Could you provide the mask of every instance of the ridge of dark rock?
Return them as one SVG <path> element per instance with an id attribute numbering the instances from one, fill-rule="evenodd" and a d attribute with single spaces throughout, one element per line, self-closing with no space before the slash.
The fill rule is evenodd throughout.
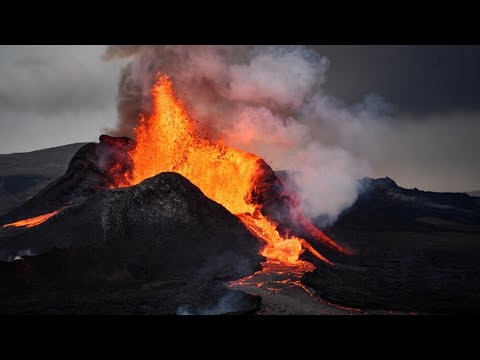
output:
<path id="1" fill-rule="evenodd" d="M 81 203 L 88 197 L 103 189 L 107 188 L 115 182 L 108 171 L 113 164 L 122 163 L 128 167 L 127 152 L 131 148 L 132 141 L 127 138 L 120 138 L 117 140 L 106 135 L 101 135 L 99 143 L 89 143 L 82 146 L 75 154 L 70 161 L 67 170 L 64 175 L 52 182 L 23 204 L 0 217 L 0 224 L 10 223 L 15 221 L 40 215 L 54 211 L 68 205 Z"/>
<path id="2" fill-rule="evenodd" d="M 47 300 L 52 292 L 67 293 L 73 291 L 92 294 L 107 289 L 135 289 L 157 283 L 162 288 L 171 283 L 174 288 L 167 291 L 170 295 L 164 299 L 169 305 L 164 308 L 171 310 L 175 299 L 183 301 L 187 307 L 197 303 L 193 296 L 201 292 L 198 287 L 205 286 L 211 300 L 224 296 L 227 290 L 215 284 L 249 275 L 258 270 L 264 258 L 258 253 L 262 245 L 243 225 L 238 218 L 230 213 L 222 206 L 209 199 L 191 181 L 176 173 L 162 173 L 131 187 L 99 191 L 78 205 L 72 205 L 38 226 L 28 229 L 1 229 L 0 255 L 5 262 L 0 262 L 0 292 L 5 296 L 0 305 L 0 312 L 5 309 L 24 311 L 15 306 L 15 296 L 37 297 Z M 258 303 L 245 295 L 246 302 L 257 307 Z M 191 297 L 184 294 L 187 288 L 191 290 Z M 17 257 L 22 259 L 11 261 Z"/>

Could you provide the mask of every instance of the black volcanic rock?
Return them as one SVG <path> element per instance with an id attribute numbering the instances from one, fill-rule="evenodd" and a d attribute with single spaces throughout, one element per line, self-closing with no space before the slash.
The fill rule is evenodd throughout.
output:
<path id="1" fill-rule="evenodd" d="M 0 215 L 5 213 L 20 205 L 54 180 L 64 174 L 68 167 L 68 163 L 77 150 L 85 144 L 73 144 L 47 149 L 23 153 L 4 154 L 0 154 Z"/>
<path id="2" fill-rule="evenodd" d="M 49 213 L 71 205 L 79 205 L 98 192 L 110 188 L 115 188 L 122 184 L 117 181 L 128 175 L 132 168 L 131 160 L 128 154 L 136 142 L 126 137 L 113 137 L 106 135 L 101 135 L 98 143 L 89 143 L 80 148 L 72 158 L 65 174 L 41 190 L 34 196 L 18 207 L 0 217 L 0 226 L 17 221 Z M 276 225 L 279 232 L 284 235 L 295 235 L 312 241 L 310 232 L 304 220 L 297 217 L 299 213 L 296 208 L 295 192 L 286 179 L 282 180 L 263 159 L 259 159 L 257 171 L 252 181 L 255 185 L 249 195 L 251 201 L 261 209 L 262 214 L 267 217 Z M 317 246 L 320 251 L 331 251 L 319 242 Z"/>
<path id="3" fill-rule="evenodd" d="M 227 289 L 217 284 L 248 275 L 259 269 L 259 264 L 264 258 L 259 255 L 261 244 L 249 232 L 237 218 L 220 205 L 207 198 L 198 188 L 185 178 L 175 173 L 163 173 L 132 187 L 100 191 L 77 205 L 72 205 L 45 222 L 30 229 L 3 229 L 1 235 L 0 254 L 4 261 L 23 256 L 22 260 L 0 263 L 0 292 L 4 297 L 0 304 L 0 312 L 13 311 L 28 311 L 27 299 L 16 307 L 16 295 L 26 299 L 40 298 L 42 303 L 56 294 L 58 307 L 63 308 L 66 296 L 71 296 L 73 290 L 92 300 L 109 298 L 115 304 L 115 296 L 98 293 L 108 289 L 117 292 L 121 289 L 131 289 L 142 302 L 155 294 L 152 313 L 171 313 L 174 307 L 202 309 L 215 312 L 214 305 L 222 300 L 225 296 L 238 305 L 230 311 L 235 312 L 240 303 L 258 307 L 258 301 L 246 295 L 227 296 Z M 100 311 L 117 311 L 112 307 L 102 307 Z"/>
<path id="4" fill-rule="evenodd" d="M 359 183 L 359 195 L 355 203 L 340 215 L 333 228 L 365 229 L 369 231 L 379 231 L 396 230 L 422 232 L 429 232 L 433 230 L 444 230 L 480 232 L 480 200 L 465 193 L 440 193 L 400 188 L 392 179 L 388 178 L 374 179 L 364 178 Z"/>
<path id="5" fill-rule="evenodd" d="M 0 217 L 0 224 L 10 223 L 21 219 L 33 217 L 54 211 L 68 205 L 81 203 L 88 197 L 103 189 L 115 185 L 114 174 L 110 171 L 117 165 L 117 173 L 126 172 L 131 165 L 127 153 L 135 143 L 127 138 L 115 138 L 101 134 L 99 143 L 88 143 L 81 147 L 72 158 L 65 174 L 44 188 L 20 206 Z"/>
<path id="6" fill-rule="evenodd" d="M 361 191 L 356 202 L 340 216 L 336 222 L 327 229 L 328 235 L 355 250 L 351 256 L 332 254 L 331 259 L 336 262 L 335 268 L 319 264 L 314 272 L 305 275 L 303 283 L 316 290 L 320 297 L 335 303 L 367 309 L 405 310 L 415 312 L 440 313 L 480 313 L 480 205 L 480 200 L 463 193 L 439 193 L 400 188 L 391 178 L 373 179 L 364 178 L 360 183 Z"/>
<path id="7" fill-rule="evenodd" d="M 130 171 L 132 166 L 128 152 L 135 143 L 129 138 L 119 138 L 102 135 L 98 144 L 92 143 L 84 145 L 73 157 L 65 174 L 19 207 L 0 217 L 0 226 L 9 223 L 63 209 L 59 214 L 42 224 L 29 230 L 9 227 L 1 232 L 0 258 L 10 261 L 18 257 L 23 257 L 22 266 L 7 264 L 4 271 L 4 290 L 18 289 L 15 284 L 23 284 L 26 289 L 47 288 L 50 283 L 55 284 L 55 288 L 85 289 L 115 286 L 132 286 L 139 283 L 152 282 L 168 282 L 171 274 L 184 279 L 190 277 L 196 285 L 205 275 L 209 279 L 231 279 L 252 273 L 259 261 L 259 244 L 252 245 L 252 236 L 240 221 L 221 206 L 211 201 L 195 201 L 196 197 L 186 191 L 183 197 L 189 199 L 188 208 L 176 197 L 171 198 L 172 183 L 150 185 L 148 181 L 130 188 L 118 188 L 118 180 Z M 305 229 L 289 214 L 293 203 L 291 194 L 268 164 L 259 159 L 259 167 L 251 194 L 251 200 L 260 207 L 262 212 L 277 224 L 280 232 L 295 234 L 305 233 Z M 208 216 L 204 216 L 210 209 L 208 204 L 214 204 L 224 210 L 223 214 L 215 212 Z M 232 248 L 220 246 L 226 237 L 232 242 Z M 62 269 L 63 275 L 43 269 Z M 24 272 L 24 264 L 37 270 Z M 105 259 L 101 268 L 94 259 Z M 202 307 L 204 312 L 216 311 L 211 307 Z M 226 308 L 222 300 L 219 307 Z M 21 276 L 17 274 L 29 274 L 26 278 Z M 214 235 L 217 231 L 224 235 Z"/>

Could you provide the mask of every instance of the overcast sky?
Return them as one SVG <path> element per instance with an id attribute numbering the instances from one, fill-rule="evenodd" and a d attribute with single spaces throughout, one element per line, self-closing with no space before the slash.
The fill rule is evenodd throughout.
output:
<path id="1" fill-rule="evenodd" d="M 355 103 L 370 93 L 378 94 L 396 110 L 391 118 L 393 130 L 378 141 L 384 146 L 384 151 L 372 155 L 372 176 L 390 176 L 402 186 L 438 191 L 467 191 L 480 189 L 480 168 L 478 164 L 480 125 L 480 46 L 314 46 L 318 51 L 330 59 L 330 68 L 324 90 L 347 103 Z M 115 99 L 120 70 L 125 60 L 102 61 L 101 56 L 105 49 L 103 46 L 0 46 L 0 153 L 22 152 L 77 142 L 96 141 L 104 129 L 114 127 L 117 117 Z"/>
<path id="2" fill-rule="evenodd" d="M 116 119 L 115 97 L 121 64 L 117 61 L 106 62 L 101 60 L 101 56 L 104 51 L 104 46 L 0 46 L 0 153 L 20 152 L 44 148 L 76 142 L 96 141 L 103 128 L 114 126 Z"/>

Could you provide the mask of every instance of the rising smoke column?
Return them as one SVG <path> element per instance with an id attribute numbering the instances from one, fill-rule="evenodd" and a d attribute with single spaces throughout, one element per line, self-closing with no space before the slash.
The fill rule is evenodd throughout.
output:
<path id="1" fill-rule="evenodd" d="M 133 60 L 123 69 L 118 90 L 119 123 L 113 134 L 132 136 L 140 114 L 148 115 L 151 110 L 150 91 L 159 72 L 169 75 L 173 81 L 178 95 L 198 124 L 198 131 L 212 140 L 220 139 L 228 145 L 259 155 L 277 170 L 295 170 L 290 178 L 302 194 L 304 210 L 311 218 L 325 213 L 332 220 L 344 209 L 350 206 L 357 198 L 357 180 L 369 173 L 368 161 L 361 156 L 362 145 L 374 142 L 375 134 L 368 132 L 368 124 L 381 113 L 383 101 L 373 97 L 367 97 L 365 101 L 352 108 L 348 108 L 323 92 L 322 86 L 327 79 L 327 72 L 330 65 L 328 59 L 303 46 L 109 46 L 103 56 L 107 60 L 118 57 L 128 57 Z"/>

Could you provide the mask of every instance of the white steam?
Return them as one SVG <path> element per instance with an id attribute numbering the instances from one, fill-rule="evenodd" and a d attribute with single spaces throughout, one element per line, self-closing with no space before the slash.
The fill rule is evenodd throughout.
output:
<path id="1" fill-rule="evenodd" d="M 239 291 L 232 291 L 228 291 L 217 300 L 216 303 L 211 306 L 209 306 L 198 308 L 192 306 L 184 305 L 180 306 L 176 311 L 176 315 L 222 315 L 232 313 L 241 312 L 244 307 L 243 304 L 247 295 Z"/>
<path id="2" fill-rule="evenodd" d="M 132 57 L 133 61 L 124 71 L 118 93 L 120 120 L 118 134 L 129 136 L 138 118 L 135 114 L 149 111 L 149 92 L 157 73 L 161 72 L 172 77 L 179 97 L 185 102 L 189 111 L 202 124 L 211 138 L 220 138 L 227 144 L 261 156 L 276 170 L 299 170 L 291 177 L 301 191 L 305 212 L 311 217 L 325 215 L 334 218 L 357 199 L 357 180 L 370 172 L 368 161 L 361 155 L 371 150 L 379 132 L 370 131 L 370 124 L 377 121 L 389 109 L 379 97 L 367 96 L 363 102 L 348 108 L 323 92 L 322 85 L 327 79 L 327 72 L 330 65 L 328 59 L 303 46 L 110 46 L 104 58 L 121 57 Z"/>
<path id="3" fill-rule="evenodd" d="M 6 259 L 7 262 L 11 262 L 16 261 L 23 260 L 23 257 L 28 256 L 35 256 L 38 254 L 33 253 L 31 249 L 21 249 L 23 250 L 18 250 L 16 254 L 9 254 Z M 0 258 L 2 258 L 4 257 L 3 253 L 1 256 L 0 254 Z"/>

